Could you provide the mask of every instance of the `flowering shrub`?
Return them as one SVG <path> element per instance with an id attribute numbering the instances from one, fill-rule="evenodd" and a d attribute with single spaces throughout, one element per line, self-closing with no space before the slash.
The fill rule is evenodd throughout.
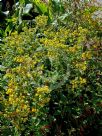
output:
<path id="1" fill-rule="evenodd" d="M 41 135 L 62 135 L 75 135 L 73 134 L 83 135 L 85 129 L 88 136 L 90 134 L 86 129 L 97 122 L 95 121 L 100 121 L 97 116 L 100 116 L 102 109 L 101 93 L 102 87 L 100 77 L 102 75 L 101 70 L 101 65 L 97 58 L 101 59 L 98 48 L 99 49 L 101 48 L 99 39 L 96 35 L 90 36 L 88 40 L 88 37 L 90 32 L 89 29 L 80 25 L 72 30 L 67 27 L 69 26 L 58 25 L 57 28 L 53 24 L 47 25 L 47 17 L 42 15 L 35 18 L 36 24 L 34 28 L 24 28 L 23 32 L 20 33 L 14 32 L 4 40 L 4 44 L 2 44 L 2 65 L 5 66 L 6 71 L 2 78 L 1 102 L 2 108 L 0 114 L 4 124 L 2 124 L 2 132 L 5 133 L 6 128 L 11 134 L 16 136 L 25 135 L 29 136 L 32 135 L 40 136 Z M 87 42 L 91 42 L 92 40 L 91 46 L 87 47 Z"/>

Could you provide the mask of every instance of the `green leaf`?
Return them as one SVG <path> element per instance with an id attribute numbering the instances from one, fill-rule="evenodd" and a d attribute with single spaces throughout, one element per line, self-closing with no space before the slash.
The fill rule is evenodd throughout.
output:
<path id="1" fill-rule="evenodd" d="M 33 4 L 26 4 L 26 5 L 23 9 L 23 14 L 29 14 L 29 13 L 33 7 Z"/>
<path id="2" fill-rule="evenodd" d="M 0 66 L 0 71 L 5 71 L 6 67 L 5 67 L 1 65 Z"/>
<path id="3" fill-rule="evenodd" d="M 45 3 L 43 3 L 39 0 L 35 0 L 34 3 L 36 6 L 39 12 L 44 14 L 45 13 L 47 12 L 47 7 Z"/>

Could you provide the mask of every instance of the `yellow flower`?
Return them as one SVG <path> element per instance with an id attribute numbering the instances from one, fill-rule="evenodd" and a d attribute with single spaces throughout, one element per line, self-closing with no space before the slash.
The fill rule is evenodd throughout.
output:
<path id="1" fill-rule="evenodd" d="M 33 77 L 32 76 L 28 71 L 27 76 L 29 78 Z"/>
<path id="2" fill-rule="evenodd" d="M 16 111 L 18 113 L 21 111 L 17 108 Z"/>
<path id="3" fill-rule="evenodd" d="M 50 58 L 55 59 L 57 56 L 57 52 L 56 52 L 52 50 L 53 51 L 49 50 L 47 56 Z"/>
<path id="4" fill-rule="evenodd" d="M 14 84 L 13 80 L 10 80 L 8 84 L 8 87 L 12 87 Z"/>
<path id="5" fill-rule="evenodd" d="M 37 90 L 37 94 L 44 93 L 50 93 L 50 91 L 48 87 L 49 86 L 41 86 L 43 87 L 38 87 Z"/>
<path id="6" fill-rule="evenodd" d="M 71 47 L 69 47 L 69 52 L 75 53 L 74 52 L 77 50 L 75 48 Z"/>
<path id="7" fill-rule="evenodd" d="M 22 107 L 25 111 L 28 107 L 27 105 L 23 105 Z"/>
<path id="8" fill-rule="evenodd" d="M 38 109 L 34 108 L 32 108 L 32 112 L 38 112 Z"/>
<path id="9" fill-rule="evenodd" d="M 45 27 L 47 25 L 48 17 L 43 15 L 40 15 L 36 17 L 35 20 L 38 27 Z"/>
<path id="10" fill-rule="evenodd" d="M 13 79 L 14 78 L 14 74 L 10 72 L 6 72 L 6 74 L 4 76 L 5 80 L 7 78 Z"/>
<path id="11" fill-rule="evenodd" d="M 76 79 L 75 79 L 71 81 L 72 86 L 72 90 L 73 89 L 78 87 L 78 83 Z"/>
<path id="12" fill-rule="evenodd" d="M 19 54 L 23 54 L 24 52 L 25 51 L 21 48 L 17 48 L 17 52 L 19 52 Z"/>
<path id="13" fill-rule="evenodd" d="M 13 93 L 13 89 L 12 88 L 8 88 L 7 92 L 5 93 L 8 94 L 12 94 Z"/>
<path id="14" fill-rule="evenodd" d="M 68 49 L 70 53 L 74 53 L 78 52 L 78 51 L 80 48 L 80 46 L 76 45 L 72 46 L 74 47 L 69 47 L 69 49 Z"/>
<path id="15" fill-rule="evenodd" d="M 76 67 L 77 68 L 82 71 L 85 71 L 87 69 L 87 65 L 85 64 L 87 64 L 85 60 L 84 62 L 81 62 L 75 65 Z"/>
<path id="16" fill-rule="evenodd" d="M 9 97 L 9 104 L 13 103 L 14 99 L 11 97 Z"/>
<path id="17" fill-rule="evenodd" d="M 81 78 L 80 76 L 79 80 L 80 84 L 85 84 L 86 83 L 86 79 L 85 78 Z"/>
<path id="18" fill-rule="evenodd" d="M 24 61 L 24 58 L 19 56 L 15 58 L 14 57 L 14 61 L 21 63 Z"/>
<path id="19" fill-rule="evenodd" d="M 38 102 L 38 105 L 42 107 L 50 101 L 50 98 L 46 98 L 42 99 L 42 100 Z"/>
<path id="20" fill-rule="evenodd" d="M 16 98 L 15 101 L 15 103 L 18 103 L 19 102 L 19 98 Z"/>
<path id="21" fill-rule="evenodd" d="M 73 89 L 80 87 L 84 84 L 86 84 L 86 79 L 81 77 L 78 78 L 77 76 L 75 79 L 71 81 L 72 86 L 72 90 Z"/>
<path id="22" fill-rule="evenodd" d="M 85 59 L 91 59 L 92 55 L 90 51 L 88 51 L 83 53 L 82 54 L 82 58 Z"/>

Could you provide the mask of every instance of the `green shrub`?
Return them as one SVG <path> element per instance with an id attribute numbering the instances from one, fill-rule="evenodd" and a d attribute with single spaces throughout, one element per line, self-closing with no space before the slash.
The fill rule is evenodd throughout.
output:
<path id="1" fill-rule="evenodd" d="M 4 119 L 2 126 L 2 135 L 4 135 L 5 131 L 11 134 L 16 136 L 25 135 L 25 136 L 34 135 L 38 136 L 45 135 L 49 135 L 53 136 L 58 135 L 91 135 L 95 128 L 96 132 L 100 127 L 100 132 L 96 135 L 102 135 L 101 128 L 102 124 L 101 119 L 102 107 L 101 92 L 102 88 L 101 79 L 102 74 L 101 69 L 101 55 L 100 48 L 101 50 L 100 38 L 97 37 L 97 33 L 94 32 L 93 27 L 92 20 L 89 18 L 85 20 L 90 22 L 89 27 L 83 26 L 85 25 L 79 23 L 75 28 L 64 25 L 58 24 L 58 26 L 54 26 L 53 24 L 47 25 L 47 16 L 38 16 L 35 20 L 36 24 L 34 28 L 24 28 L 23 32 L 20 33 L 14 32 L 4 40 L 4 44 L 2 44 L 2 64 L 5 68 L 6 73 L 2 76 L 2 80 L 1 84 L 2 88 L 0 97 L 2 110 L 0 113 L 2 121 Z M 92 130 L 92 125 L 94 127 Z"/>

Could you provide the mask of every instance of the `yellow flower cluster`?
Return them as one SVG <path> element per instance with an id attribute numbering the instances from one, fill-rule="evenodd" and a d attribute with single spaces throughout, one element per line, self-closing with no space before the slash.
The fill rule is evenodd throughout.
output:
<path id="1" fill-rule="evenodd" d="M 8 78 L 13 79 L 15 77 L 13 73 L 9 72 L 10 73 L 7 72 L 4 76 L 4 78 Z"/>
<path id="2" fill-rule="evenodd" d="M 58 41 L 59 42 L 63 44 L 64 44 L 67 39 L 70 32 L 69 29 L 67 29 L 63 27 L 60 28 L 57 32 L 52 29 L 55 29 L 50 27 L 45 31 L 44 32 L 44 33 L 47 37 L 48 38 L 52 40 Z"/>
<path id="3" fill-rule="evenodd" d="M 80 27 L 78 27 L 78 31 L 82 34 L 87 34 L 88 33 L 88 29 Z"/>
<path id="4" fill-rule="evenodd" d="M 78 62 L 80 63 L 76 62 L 78 63 L 74 66 L 79 70 L 82 71 L 85 71 L 87 68 L 87 62 L 85 60 L 84 62 Z"/>
<path id="5" fill-rule="evenodd" d="M 73 31 L 74 32 L 71 32 L 69 36 L 70 36 L 70 37 L 73 41 L 77 41 L 77 44 L 82 44 L 82 42 L 86 41 L 86 36 L 88 32 L 88 30 L 81 27 L 78 27 L 78 29 Z"/>
<path id="6" fill-rule="evenodd" d="M 19 56 L 15 58 L 14 57 L 14 61 L 21 63 L 24 62 L 24 57 L 23 56 L 21 57 Z"/>
<path id="7" fill-rule="evenodd" d="M 62 48 L 62 49 L 66 48 L 66 45 L 65 45 L 61 43 L 56 39 L 49 39 L 45 38 L 47 39 L 42 39 L 42 43 L 46 46 L 49 47 L 53 48 L 51 47 L 58 48 Z"/>
<path id="8" fill-rule="evenodd" d="M 12 94 L 13 93 L 13 89 L 12 88 L 8 88 L 6 94 Z"/>
<path id="9" fill-rule="evenodd" d="M 42 28 L 46 26 L 47 25 L 48 17 L 44 15 L 40 15 L 36 17 L 35 20 L 38 27 L 42 27 Z"/>
<path id="10" fill-rule="evenodd" d="M 85 84 L 86 83 L 86 79 L 85 78 L 81 78 L 80 76 L 79 80 L 80 84 Z"/>
<path id="11" fill-rule="evenodd" d="M 68 50 L 70 53 L 76 53 L 80 50 L 78 49 L 81 49 L 81 46 L 77 45 L 72 46 L 74 47 L 69 47 Z"/>
<path id="12" fill-rule="evenodd" d="M 71 34 L 73 37 L 78 36 L 84 35 L 88 33 L 88 29 L 84 28 L 83 28 L 79 26 L 77 30 L 74 30 Z"/>
<path id="13" fill-rule="evenodd" d="M 35 112 L 34 113 L 38 112 L 38 109 L 34 108 L 32 108 L 31 112 Z"/>
<path id="14" fill-rule="evenodd" d="M 47 39 L 42 39 L 42 43 L 45 45 L 45 49 L 46 47 L 48 51 L 47 56 L 50 58 L 56 58 L 61 55 L 61 50 L 63 52 L 67 52 L 68 50 L 68 46 L 67 46 L 59 41 L 60 40 L 54 39 L 49 39 L 45 38 Z"/>
<path id="15" fill-rule="evenodd" d="M 42 107 L 50 101 L 50 98 L 42 98 L 42 100 L 38 102 L 38 105 Z"/>
<path id="16" fill-rule="evenodd" d="M 46 94 L 50 93 L 49 87 L 47 86 L 41 86 L 43 87 L 38 87 L 37 89 L 37 93 L 38 95 L 42 93 L 46 93 Z"/>
<path id="17" fill-rule="evenodd" d="M 70 33 L 69 29 L 64 28 L 63 26 L 62 29 L 61 27 L 57 33 L 56 31 L 56 34 L 57 40 L 61 42 L 61 43 L 65 43 L 65 42 L 68 37 L 69 32 Z"/>
<path id="18" fill-rule="evenodd" d="M 90 59 L 91 59 L 92 55 L 93 54 L 89 51 L 85 51 L 87 52 L 82 53 L 82 58 L 83 60 Z"/>
<path id="19" fill-rule="evenodd" d="M 33 106 L 31 112 L 34 112 L 35 113 L 39 111 L 38 107 L 41 106 L 39 107 L 43 107 L 45 104 L 49 102 L 50 98 L 49 99 L 50 90 L 48 86 L 41 86 L 43 87 L 39 87 L 36 89 L 36 93 L 35 96 L 34 101 L 36 104 L 36 105 L 34 108 Z"/>
<path id="20" fill-rule="evenodd" d="M 11 79 L 8 83 L 8 87 L 6 93 L 7 95 L 8 93 L 8 99 L 6 100 L 5 101 L 6 108 L 12 107 L 10 108 L 14 111 L 11 112 L 15 111 L 19 114 L 17 115 L 21 114 L 25 116 L 26 115 L 28 115 L 30 108 L 29 109 L 29 104 L 25 97 L 22 93 L 20 93 L 18 89 L 19 89 L 19 87 L 17 83 L 16 83 L 14 79 Z"/>
<path id="21" fill-rule="evenodd" d="M 72 86 L 72 90 L 73 89 L 80 87 L 85 84 L 86 84 L 86 79 L 81 77 L 78 78 L 77 76 L 75 79 L 71 81 Z"/>
<path id="22" fill-rule="evenodd" d="M 60 52 L 62 51 L 63 52 L 67 52 L 68 48 L 65 44 L 61 43 L 59 40 L 54 38 L 55 39 L 51 39 L 43 38 L 39 41 L 43 44 L 45 45 L 43 46 L 47 49 L 48 53 L 47 51 L 47 57 L 51 58 L 52 59 L 56 59 L 54 58 L 58 59 L 56 58 L 61 55 Z"/>
<path id="23" fill-rule="evenodd" d="M 49 50 L 47 56 L 52 59 L 58 58 L 57 57 L 58 55 L 57 51 L 53 50 Z"/>
<path id="24" fill-rule="evenodd" d="M 38 97 L 39 100 L 38 105 L 42 107 L 47 103 L 48 103 L 50 99 L 49 96 L 49 95 L 51 91 L 48 86 L 41 86 L 43 87 L 38 87 L 37 90 L 36 95 L 34 96 Z"/>
<path id="25" fill-rule="evenodd" d="M 30 108 L 29 103 L 26 99 L 24 95 L 22 94 L 19 95 L 16 89 L 18 88 L 14 88 L 16 87 L 14 86 L 13 85 L 14 89 L 10 88 L 8 88 L 6 94 L 8 94 L 8 100 L 5 100 L 6 109 L 4 110 L 8 111 L 7 110 L 10 106 L 12 110 L 11 111 L 11 112 L 7 111 L 9 112 L 6 112 L 8 117 L 9 117 L 14 113 L 12 112 L 17 112 L 16 113 L 14 116 L 15 119 L 15 116 L 19 118 L 24 122 L 23 117 L 28 116 L 29 112 L 30 112 Z M 12 118 L 13 120 L 13 117 Z"/>

